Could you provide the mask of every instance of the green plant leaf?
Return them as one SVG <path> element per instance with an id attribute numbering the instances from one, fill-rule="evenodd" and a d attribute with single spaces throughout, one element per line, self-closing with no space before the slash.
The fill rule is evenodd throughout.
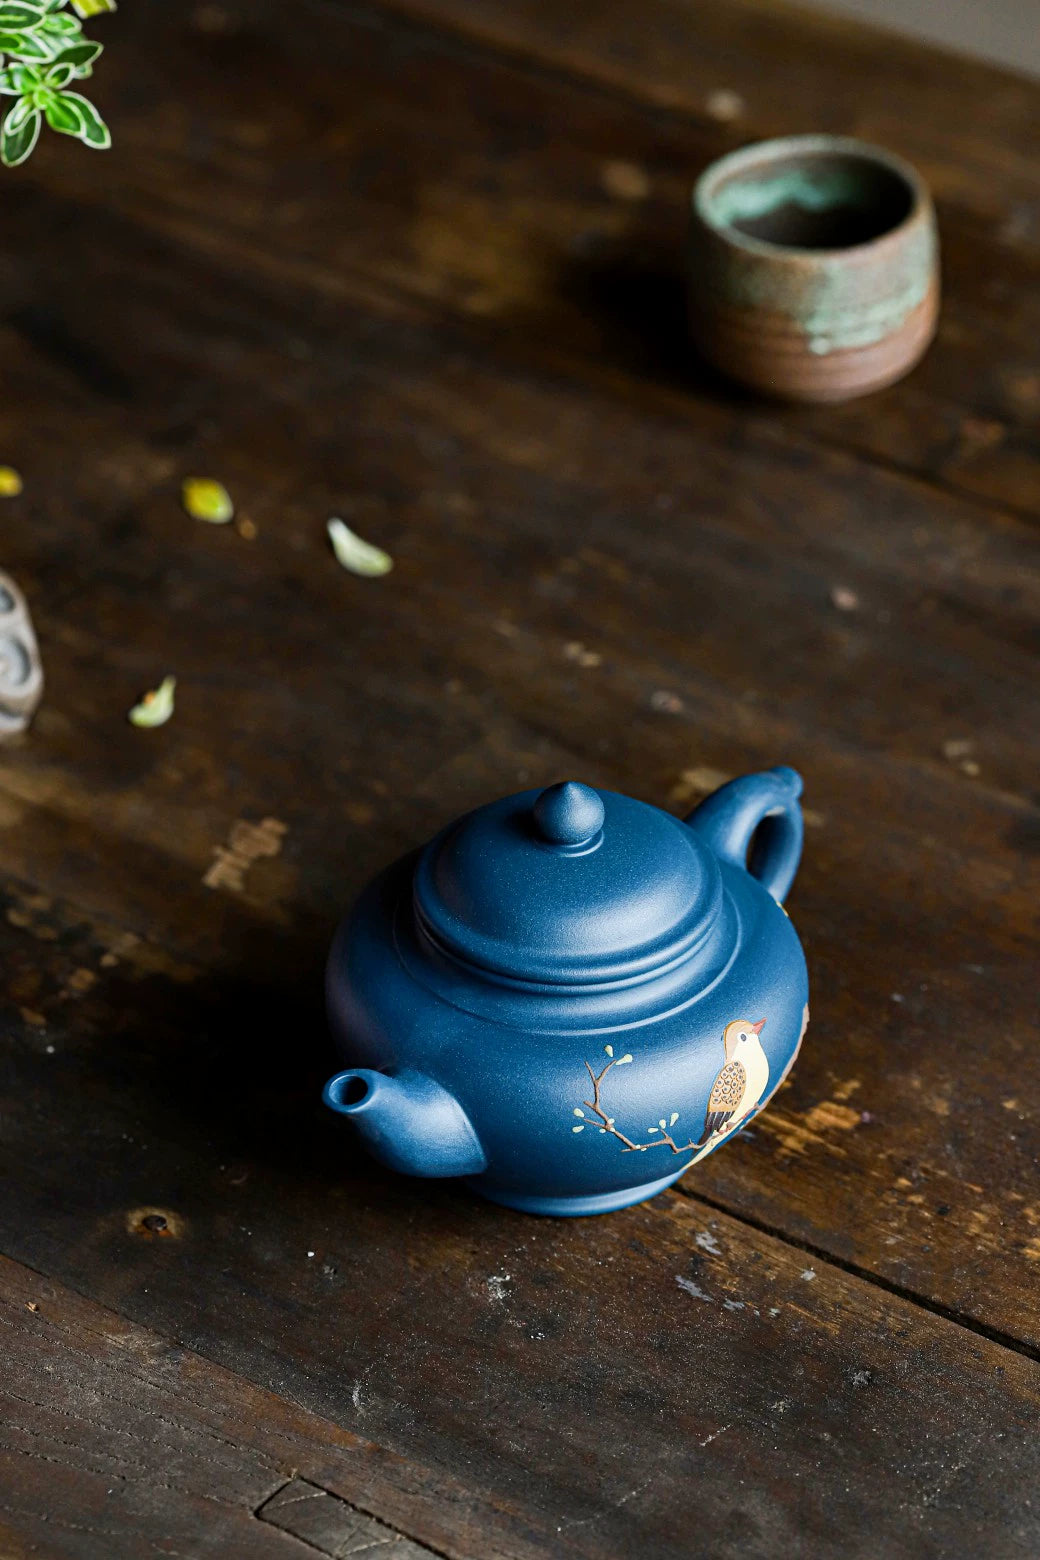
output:
<path id="1" fill-rule="evenodd" d="M 50 88 L 58 90 L 62 89 L 78 74 L 72 64 L 63 64 L 55 63 L 46 71 L 46 85 Z"/>
<path id="2" fill-rule="evenodd" d="M 0 0 L 0 29 L 32 30 L 42 23 L 45 14 L 42 7 L 27 3 L 27 0 Z"/>
<path id="3" fill-rule="evenodd" d="M 39 31 L 46 35 L 53 37 L 79 37 L 82 33 L 81 25 L 75 17 L 66 13 L 47 15 Z"/>
<path id="4" fill-rule="evenodd" d="M 117 10 L 116 0 L 72 0 L 73 8 L 79 17 L 86 19 L 93 16 Z"/>
<path id="5" fill-rule="evenodd" d="M 81 116 L 82 126 L 79 132 L 80 139 L 87 145 L 95 149 L 107 149 L 111 144 L 111 136 L 107 126 L 92 103 L 79 93 L 62 93 L 62 102 L 73 106 Z"/>
<path id="6" fill-rule="evenodd" d="M 48 124 L 56 132 L 82 137 L 84 129 L 83 117 L 76 104 L 69 100 L 71 95 L 54 94 L 42 107 Z"/>
<path id="7" fill-rule="evenodd" d="M 76 68 L 77 72 L 84 67 L 89 67 L 97 58 L 103 50 L 103 45 L 92 42 L 86 39 L 64 47 L 54 56 L 53 65 L 70 65 Z"/>
<path id="8" fill-rule="evenodd" d="M 6 127 L 13 130 L 23 123 L 37 108 L 33 95 L 27 94 L 9 110 L 5 123 Z"/>
<path id="9" fill-rule="evenodd" d="M 30 92 L 41 83 L 40 72 L 34 67 L 13 62 L 10 67 L 0 73 L 0 94 L 21 96 Z"/>
<path id="10" fill-rule="evenodd" d="M 0 30 L 0 54 L 7 53 L 17 60 L 33 60 L 48 61 L 51 57 L 51 50 L 44 39 L 36 33 L 7 31 Z"/>
<path id="11" fill-rule="evenodd" d="M 40 133 L 41 117 L 39 111 L 31 106 L 28 117 L 22 116 L 21 120 L 12 126 L 11 119 L 23 104 L 19 103 L 9 113 L 0 132 L 0 160 L 6 167 L 14 167 L 25 161 L 34 149 Z"/>

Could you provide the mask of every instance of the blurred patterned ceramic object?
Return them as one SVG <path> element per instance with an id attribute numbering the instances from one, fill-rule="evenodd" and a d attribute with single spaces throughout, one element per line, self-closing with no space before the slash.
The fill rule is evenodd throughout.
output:
<path id="1" fill-rule="evenodd" d="M 27 605 L 23 595 L 10 577 L 0 571 L 0 740 L 14 735 L 26 729 L 42 697 L 43 673 L 35 635 Z"/>

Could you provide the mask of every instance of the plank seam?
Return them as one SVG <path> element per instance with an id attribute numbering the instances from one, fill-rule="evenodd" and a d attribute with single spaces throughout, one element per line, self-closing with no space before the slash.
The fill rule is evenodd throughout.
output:
<path id="1" fill-rule="evenodd" d="M 283 1482 L 260 1502 L 253 1514 L 259 1520 L 292 1538 L 318 1554 L 334 1557 L 339 1551 L 330 1550 L 275 1520 L 276 1513 L 265 1515 L 266 1509 L 294 1486 L 305 1485 L 305 1490 L 286 1501 L 280 1501 L 275 1512 L 280 1512 L 291 1506 L 319 1498 L 327 1499 L 374 1524 L 388 1535 L 386 1540 L 379 1540 L 363 1548 L 381 1548 L 383 1544 L 403 1540 L 425 1554 L 440 1560 L 453 1560 L 452 1556 L 409 1534 L 380 1515 L 298 1474 Z M 350 1553 L 361 1553 L 352 1549 Z"/>
<path id="2" fill-rule="evenodd" d="M 734 1221 L 804 1253 L 823 1263 L 950 1323 L 983 1338 L 1008 1351 L 1040 1364 L 1040 1348 L 930 1297 L 830 1252 L 825 1248 L 702 1192 L 689 1190 L 679 1182 L 673 1190 L 691 1202 L 720 1213 Z M 74 1289 L 66 1280 L 32 1267 L 21 1257 L 3 1249 L 0 1255 L 46 1280 L 60 1283 L 91 1304 L 103 1304 L 94 1297 Z M 64 902 L 92 925 L 94 914 L 66 896 Z M 193 1346 L 193 1351 L 223 1369 L 229 1368 Z M 231 1371 L 254 1388 L 270 1391 L 248 1377 Z M 172 953 L 165 942 L 151 937 L 155 946 Z M 9 882 L 29 883 L 28 879 L 8 878 Z M 125 1320 L 141 1326 L 129 1315 Z"/>
<path id="3" fill-rule="evenodd" d="M 974 1334 L 999 1347 L 1040 1364 L 1040 1348 L 932 1298 L 826 1250 L 810 1241 L 783 1230 L 745 1211 L 736 1211 L 725 1203 L 702 1192 L 694 1192 L 677 1183 L 673 1190 L 690 1202 L 707 1208 L 803 1253 L 828 1266 L 866 1283 L 916 1308 Z"/>

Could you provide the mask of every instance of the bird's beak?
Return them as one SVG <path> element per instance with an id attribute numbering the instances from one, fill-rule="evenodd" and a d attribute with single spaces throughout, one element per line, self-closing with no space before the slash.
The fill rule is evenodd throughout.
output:
<path id="1" fill-rule="evenodd" d="M 763 1018 L 749 1027 L 757 1034 L 760 1034 L 766 1023 L 766 1019 Z"/>

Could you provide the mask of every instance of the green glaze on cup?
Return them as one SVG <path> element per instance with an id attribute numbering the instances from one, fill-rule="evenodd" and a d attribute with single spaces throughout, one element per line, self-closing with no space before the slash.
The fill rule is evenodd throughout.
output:
<path id="1" fill-rule="evenodd" d="M 917 363 L 933 336 L 938 312 L 938 247 L 933 207 L 925 186 L 913 169 L 891 154 L 847 137 L 801 136 L 755 144 L 715 162 L 694 188 L 690 248 L 690 311 L 693 334 L 704 355 L 732 378 L 784 398 L 820 401 L 845 399 L 892 383 Z"/>

